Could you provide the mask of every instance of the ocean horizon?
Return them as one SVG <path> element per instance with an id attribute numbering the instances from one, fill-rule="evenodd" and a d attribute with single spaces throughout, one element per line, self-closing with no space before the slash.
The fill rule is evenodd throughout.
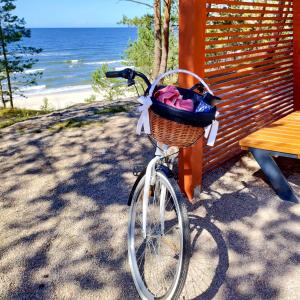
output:
<path id="1" fill-rule="evenodd" d="M 125 66 L 124 53 L 129 43 L 137 38 L 137 29 L 133 27 L 98 27 L 94 28 L 31 28 L 31 38 L 23 40 L 25 45 L 44 49 L 41 53 L 36 55 L 39 61 L 34 65 L 32 69 L 25 71 L 28 73 L 43 72 L 42 77 L 37 81 L 37 85 L 22 88 L 25 95 L 28 96 L 39 94 L 46 94 L 60 92 L 65 92 L 85 89 L 90 88 L 92 73 L 103 64 L 108 64 L 111 69 L 121 68 Z"/>

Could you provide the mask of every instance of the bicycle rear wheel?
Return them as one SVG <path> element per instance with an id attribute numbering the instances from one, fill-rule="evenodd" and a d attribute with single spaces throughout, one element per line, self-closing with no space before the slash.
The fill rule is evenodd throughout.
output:
<path id="1" fill-rule="evenodd" d="M 178 299 L 184 286 L 188 270 L 190 255 L 190 237 L 189 224 L 187 212 L 183 197 L 179 189 L 176 181 L 172 178 L 168 178 L 162 171 L 158 171 L 156 177 L 156 182 L 150 193 L 147 220 L 147 235 L 144 239 L 142 228 L 143 191 L 144 189 L 145 177 L 140 180 L 134 192 L 130 210 L 128 233 L 128 251 L 131 270 L 135 285 L 139 294 L 142 299 Z M 164 211 L 162 219 L 162 208 L 160 204 L 162 196 L 164 199 Z"/>

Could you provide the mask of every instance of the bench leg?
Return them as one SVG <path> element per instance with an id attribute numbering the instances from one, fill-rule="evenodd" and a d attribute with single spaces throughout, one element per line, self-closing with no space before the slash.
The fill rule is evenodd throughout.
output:
<path id="1" fill-rule="evenodd" d="M 299 203 L 299 201 L 293 190 L 287 181 L 285 177 L 273 158 L 270 151 L 252 148 L 250 151 L 253 155 L 256 160 L 275 191 L 279 197 L 283 200 L 292 202 Z"/>

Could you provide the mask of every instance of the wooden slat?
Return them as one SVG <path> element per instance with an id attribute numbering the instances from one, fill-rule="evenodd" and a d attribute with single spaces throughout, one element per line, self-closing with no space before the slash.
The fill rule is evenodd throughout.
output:
<path id="1" fill-rule="evenodd" d="M 254 74 L 250 74 L 246 76 L 236 77 L 238 78 L 232 78 L 230 81 L 213 84 L 211 84 L 212 88 L 219 91 L 219 93 L 228 93 L 229 91 L 233 91 L 240 88 L 240 86 L 249 83 L 251 86 L 253 78 L 254 79 L 261 78 L 265 79 L 266 78 L 270 75 L 270 71 L 268 69 Z M 286 67 L 279 66 L 276 71 L 276 72 L 271 73 L 273 77 L 274 76 L 283 76 L 288 73 L 292 75 L 292 67 L 291 65 Z"/>
<path id="2" fill-rule="evenodd" d="M 239 104 L 235 104 L 233 108 L 228 108 L 225 110 L 223 110 L 223 114 L 221 114 L 219 118 L 221 119 L 228 118 L 237 114 L 241 111 L 253 107 L 259 98 L 253 97 L 252 98 L 248 98 L 244 100 L 244 104 L 242 106 L 239 102 Z M 267 101 L 267 99 L 270 99 L 274 97 L 274 98 L 282 96 L 283 97 L 287 97 L 293 93 L 291 87 L 288 91 L 284 91 L 278 92 L 280 89 L 275 90 L 274 93 L 270 92 L 266 93 L 262 98 L 264 98 L 260 101 Z"/>
<path id="3" fill-rule="evenodd" d="M 275 151 L 300 155 L 300 133 L 299 135 L 300 127 L 300 122 L 299 111 L 297 115 L 284 118 L 271 124 L 267 129 L 262 129 L 256 132 L 241 140 L 240 143 L 241 146 L 246 147 L 257 148 L 266 150 Z M 286 128 L 290 132 L 294 127 L 294 134 L 286 135 L 281 134 Z M 278 132 L 277 129 L 281 129 Z"/>
<path id="4" fill-rule="evenodd" d="M 292 9 L 293 7 L 293 5 L 292 4 L 288 5 L 284 4 L 276 4 L 268 2 L 262 3 L 258 2 L 242 1 L 221 0 L 206 0 L 206 3 L 209 4 L 221 4 L 232 5 L 241 6 L 260 7 L 266 7 L 281 8 L 285 8 Z"/>
<path id="5" fill-rule="evenodd" d="M 204 169 L 208 170 L 216 166 L 242 151 L 239 145 L 239 141 L 251 133 L 256 131 L 280 118 L 285 116 L 293 110 L 293 59 L 295 48 L 293 47 L 294 29 L 295 20 L 293 14 L 294 1 L 280 1 L 262 0 L 258 2 L 243 0 L 203 0 L 206 6 L 206 27 L 204 39 L 205 49 L 202 53 L 205 58 L 204 74 L 207 82 L 217 95 L 221 96 L 222 100 L 218 107 L 220 114 L 220 129 L 215 147 L 204 147 Z M 298 130 L 298 124 L 287 124 L 284 129 L 278 127 L 270 140 L 275 143 L 290 143 L 292 148 L 300 145 L 300 139 L 294 140 L 297 135 L 294 130 Z M 263 134 L 259 133 L 256 139 L 262 139 L 272 134 L 272 130 L 268 127 Z M 225 4 L 226 7 L 217 5 Z"/>
<path id="6" fill-rule="evenodd" d="M 290 40 L 286 38 L 293 38 L 293 34 L 280 34 L 276 35 L 272 35 L 267 37 L 258 36 L 260 37 L 239 38 L 235 39 L 214 40 L 206 42 L 206 45 L 223 45 L 239 43 L 244 43 L 263 40 L 283 39 L 283 41 L 288 41 Z"/>
<path id="7" fill-rule="evenodd" d="M 244 56 L 253 55 L 264 54 L 272 52 L 279 53 L 285 51 L 293 51 L 293 47 L 291 45 L 289 46 L 273 47 L 271 48 L 255 50 L 245 51 L 238 50 L 240 51 L 230 52 L 229 54 L 214 56 L 208 56 L 205 58 L 206 62 L 213 61 L 213 62 L 228 59 L 235 59 L 236 57 L 240 57 Z M 207 63 L 208 67 L 210 64 Z"/>
<path id="8" fill-rule="evenodd" d="M 284 78 L 282 78 L 274 77 L 274 79 L 270 79 L 265 82 L 254 81 L 253 82 L 257 84 L 252 84 L 252 82 L 248 85 L 246 84 L 244 88 L 238 88 L 232 92 L 227 94 L 222 97 L 223 101 L 221 101 L 218 105 L 219 108 L 225 107 L 233 103 L 237 102 L 235 97 L 238 97 L 254 91 L 260 92 L 261 90 L 275 87 L 274 84 L 290 84 L 293 82 L 292 77 L 290 74 L 286 74 L 288 75 Z M 218 93 L 218 95 L 223 95 L 222 93 Z"/>
<path id="9" fill-rule="evenodd" d="M 216 92 L 221 98 L 224 97 L 229 98 L 227 97 L 234 96 L 238 94 L 239 94 L 245 90 L 245 88 L 251 88 L 255 89 L 256 88 L 256 84 L 265 82 L 267 84 L 272 82 L 276 80 L 280 80 L 284 79 L 292 81 L 293 79 L 293 75 L 291 74 L 291 70 L 292 69 L 288 68 L 287 69 L 282 71 L 282 72 L 269 75 L 270 74 L 269 72 L 262 78 L 257 79 L 257 76 L 249 76 L 245 78 L 242 78 L 245 80 L 235 80 L 235 84 L 231 80 L 227 85 L 223 86 L 223 85 L 218 87 L 215 85 L 213 86 Z"/>
<path id="10" fill-rule="evenodd" d="M 250 14 L 273 14 L 277 15 L 281 14 L 286 13 L 285 11 L 279 10 L 269 10 L 259 9 L 261 10 L 255 9 L 236 9 L 226 8 L 226 10 L 218 8 L 208 8 L 207 11 L 209 13 L 214 13 L 212 12 L 219 13 L 224 13 L 224 12 L 232 14 L 245 14 L 243 13 Z M 291 13 L 292 12 L 287 12 L 289 13 Z"/>
<path id="11" fill-rule="evenodd" d="M 217 158 L 220 152 L 223 152 L 233 147 L 233 145 L 238 144 L 238 141 L 244 138 L 251 133 L 256 131 L 257 129 L 262 128 L 265 124 L 263 123 L 258 126 L 251 127 L 247 127 L 249 128 L 243 130 L 236 135 L 232 137 L 227 137 L 223 143 L 215 148 L 215 149 L 210 150 L 206 149 L 207 153 L 206 154 L 206 161 L 208 161 L 214 158 Z M 289 108 L 277 109 L 278 116 L 282 117 L 281 116 L 281 114 L 285 115 L 291 112 L 293 108 Z M 243 149 L 247 146 L 243 145 Z M 268 121 L 269 123 L 272 121 Z"/>
<path id="12" fill-rule="evenodd" d="M 228 145 L 229 145 L 245 137 L 251 133 L 267 125 L 267 122 L 272 122 L 274 121 L 273 116 L 270 116 L 270 118 L 265 118 L 258 121 L 255 121 L 255 125 L 254 125 L 249 122 L 247 125 L 247 123 L 243 124 L 243 128 L 238 127 L 240 128 L 235 127 L 234 130 L 230 131 L 230 132 L 225 134 L 223 130 L 220 134 L 218 138 L 218 142 L 216 143 L 214 148 L 209 151 L 209 155 L 208 156 L 212 153 L 216 153 L 223 149 Z M 282 103 L 282 105 L 275 108 L 276 107 L 266 109 L 266 114 L 268 110 L 269 112 L 286 111 L 290 110 L 292 107 L 292 103 L 291 101 L 290 106 L 287 107 L 285 103 Z M 252 122 L 254 121 L 253 119 Z"/>
<path id="13" fill-rule="evenodd" d="M 290 22 L 278 23 L 263 23 L 245 24 L 228 24 L 224 25 L 216 24 L 213 25 L 209 24 L 206 26 L 206 30 L 216 30 L 214 29 L 223 30 L 237 29 L 246 28 L 251 28 L 276 27 L 280 28 L 289 26 L 289 27 L 293 26 L 293 22 L 291 20 Z"/>
<path id="14" fill-rule="evenodd" d="M 269 71 L 275 70 L 284 66 L 287 67 L 287 66 L 292 67 L 293 63 L 291 59 L 288 58 L 283 61 L 275 63 L 271 65 L 256 67 L 258 68 L 251 68 L 250 70 L 237 72 L 235 72 L 240 70 L 236 69 L 238 70 L 232 70 L 232 74 L 228 74 L 216 77 L 212 77 L 208 79 L 208 84 L 218 83 L 230 80 L 235 78 L 253 74 L 254 72 L 258 77 L 260 71 Z M 225 72 L 221 72 L 221 74 L 223 73 Z"/>
<path id="15" fill-rule="evenodd" d="M 213 148 L 206 149 L 207 154 L 205 157 L 204 164 L 206 165 L 205 167 L 206 169 L 208 164 L 211 168 L 212 160 L 219 161 L 220 161 L 220 157 L 222 154 L 223 153 L 228 153 L 229 151 L 229 158 L 233 156 L 230 156 L 231 151 L 232 152 L 234 152 L 234 148 L 238 148 L 240 151 L 240 147 L 238 141 L 236 140 L 227 147 L 223 148 L 217 153 L 213 154 L 215 152 Z M 273 116 L 273 119 L 276 120 L 281 118 L 292 112 L 292 109 L 286 109 L 282 110 L 281 108 L 281 111 L 276 111 L 276 116 Z M 266 125 L 267 125 L 272 122 L 268 121 L 267 121 Z M 248 147 L 243 147 L 244 149 L 248 149 Z"/>
<path id="16" fill-rule="evenodd" d="M 229 17 L 217 16 L 219 17 L 211 16 L 206 20 L 211 21 L 218 22 L 231 21 L 280 21 L 293 20 L 293 17 L 253 17 L 232 17 L 234 16 Z"/>
<path id="17" fill-rule="evenodd" d="M 271 30 L 264 30 L 252 31 L 252 30 L 240 32 L 226 32 L 226 37 L 230 37 L 235 36 L 233 37 L 239 36 L 243 36 L 258 35 L 267 34 L 278 33 L 278 29 L 275 29 Z M 207 34 L 206 32 L 206 37 L 209 38 L 220 37 L 224 37 L 224 33 L 219 33 L 211 32 L 213 33 L 208 32 Z M 289 34 L 293 32 L 293 29 L 288 29 L 290 30 L 284 30 L 284 32 L 289 32 Z"/>
<path id="18" fill-rule="evenodd" d="M 271 103 L 267 103 L 260 109 L 260 113 L 255 113 L 249 114 L 248 119 L 244 120 L 243 123 L 243 128 L 249 126 L 256 127 L 257 123 L 262 121 L 264 123 L 269 117 L 271 118 L 270 112 L 274 110 L 275 108 L 277 109 L 281 109 L 285 107 L 285 106 L 289 107 L 293 104 L 291 100 L 288 105 L 286 101 L 282 101 L 280 102 L 278 101 L 276 106 L 275 106 Z M 240 126 L 242 118 L 238 118 L 239 122 L 232 123 L 228 123 L 226 127 L 222 128 L 219 134 L 218 141 L 217 139 L 216 145 L 218 145 L 222 143 L 222 137 L 226 138 L 231 135 L 239 131 L 241 131 L 241 126 Z"/>
<path id="19" fill-rule="evenodd" d="M 249 64 L 240 64 L 237 66 L 231 66 L 227 68 L 221 69 L 220 68 L 213 71 L 208 71 L 205 73 L 207 77 L 211 77 L 215 75 L 226 73 L 230 73 L 235 71 L 239 71 L 244 69 L 248 69 L 250 67 L 255 68 L 262 66 L 271 66 L 272 68 L 273 63 L 292 62 L 292 56 L 285 56 L 283 57 L 274 57 L 267 60 L 260 61 L 256 62 L 253 62 Z M 210 66 L 209 69 L 211 69 Z"/>
<path id="20" fill-rule="evenodd" d="M 274 103 L 276 103 L 279 107 L 281 103 L 286 103 L 287 105 L 292 103 L 292 97 L 288 98 L 288 101 L 285 96 L 284 97 L 278 98 L 270 101 L 266 103 L 263 103 L 264 105 L 265 106 L 258 111 L 256 110 L 248 111 L 241 111 L 238 118 L 227 118 L 225 117 L 221 122 L 221 135 L 225 134 L 231 130 L 235 128 L 240 128 L 241 124 L 246 125 L 253 124 L 253 120 L 257 121 L 258 120 L 264 120 L 268 117 L 272 117 L 268 114 L 270 108 L 274 107 Z"/>
<path id="21" fill-rule="evenodd" d="M 222 47 L 212 48 L 206 49 L 206 55 L 214 53 L 225 52 L 225 53 L 231 51 L 246 49 L 251 49 L 256 48 L 276 46 L 283 45 L 288 45 L 292 47 L 293 47 L 293 41 L 291 40 L 284 40 L 282 41 L 269 42 L 259 43 L 253 43 L 244 45 L 232 46 L 226 47 Z"/>
<path id="22" fill-rule="evenodd" d="M 235 107 L 240 104 L 242 100 L 251 99 L 256 99 L 259 97 L 263 97 L 268 94 L 274 95 L 277 91 L 281 91 L 286 90 L 289 88 L 292 88 L 293 83 L 294 82 L 290 81 L 283 80 L 278 82 L 269 87 L 267 83 L 259 85 L 258 84 L 256 88 L 250 88 L 247 90 L 237 93 L 239 96 L 235 96 L 227 97 L 231 100 L 224 101 L 218 105 L 219 110 L 226 110 L 231 109 Z M 283 86 L 285 86 L 284 90 Z"/>
<path id="23" fill-rule="evenodd" d="M 245 58 L 241 59 L 231 60 L 219 62 L 214 64 L 206 65 L 206 69 L 210 69 L 222 67 L 227 66 L 239 65 L 242 63 L 246 63 L 251 64 L 252 67 L 253 65 L 254 61 L 263 60 L 263 62 L 268 62 L 267 58 L 279 58 L 283 55 L 286 59 L 286 56 L 290 56 L 292 52 L 292 49 L 289 50 L 284 52 L 276 52 L 263 55 L 259 56 L 249 56 Z"/>
<path id="24" fill-rule="evenodd" d="M 238 110 L 236 110 L 236 112 L 230 116 L 228 113 L 221 116 L 221 120 L 222 124 L 221 130 L 223 130 L 222 128 L 224 127 L 224 131 L 227 127 L 224 125 L 230 124 L 240 119 L 242 120 L 240 121 L 244 121 L 246 120 L 242 118 L 244 117 L 248 117 L 249 119 L 253 117 L 257 117 L 258 118 L 263 116 L 264 108 L 259 109 L 261 110 L 256 110 L 252 109 L 251 104 L 247 109 L 241 108 Z M 288 103 L 292 102 L 292 94 L 293 93 L 289 92 L 270 100 L 271 106 L 274 106 L 274 102 L 275 103 L 279 105 L 282 103 Z M 261 100 L 260 105 L 268 104 L 269 103 Z M 235 113 L 238 114 L 239 118 L 235 117 Z M 242 122 L 238 125 L 241 126 Z"/>
<path id="25" fill-rule="evenodd" d="M 300 110 L 300 2 L 299 0 L 295 0 L 294 3 L 294 21 L 295 25 L 294 36 L 294 62 L 293 60 L 294 66 L 294 71 L 293 69 L 294 77 L 294 90 L 295 96 L 294 105 L 295 109 Z"/>

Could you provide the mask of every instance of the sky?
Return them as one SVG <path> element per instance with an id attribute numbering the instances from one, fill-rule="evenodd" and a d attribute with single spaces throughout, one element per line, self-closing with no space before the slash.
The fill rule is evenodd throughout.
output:
<path id="1" fill-rule="evenodd" d="M 14 12 L 20 17 L 24 17 L 26 21 L 26 26 L 30 28 L 49 27 L 111 27 L 120 26 L 116 23 L 125 15 L 129 17 L 140 16 L 147 12 L 151 12 L 151 10 L 145 6 L 127 2 L 122 0 L 17 0 L 16 3 L 17 8 Z"/>

